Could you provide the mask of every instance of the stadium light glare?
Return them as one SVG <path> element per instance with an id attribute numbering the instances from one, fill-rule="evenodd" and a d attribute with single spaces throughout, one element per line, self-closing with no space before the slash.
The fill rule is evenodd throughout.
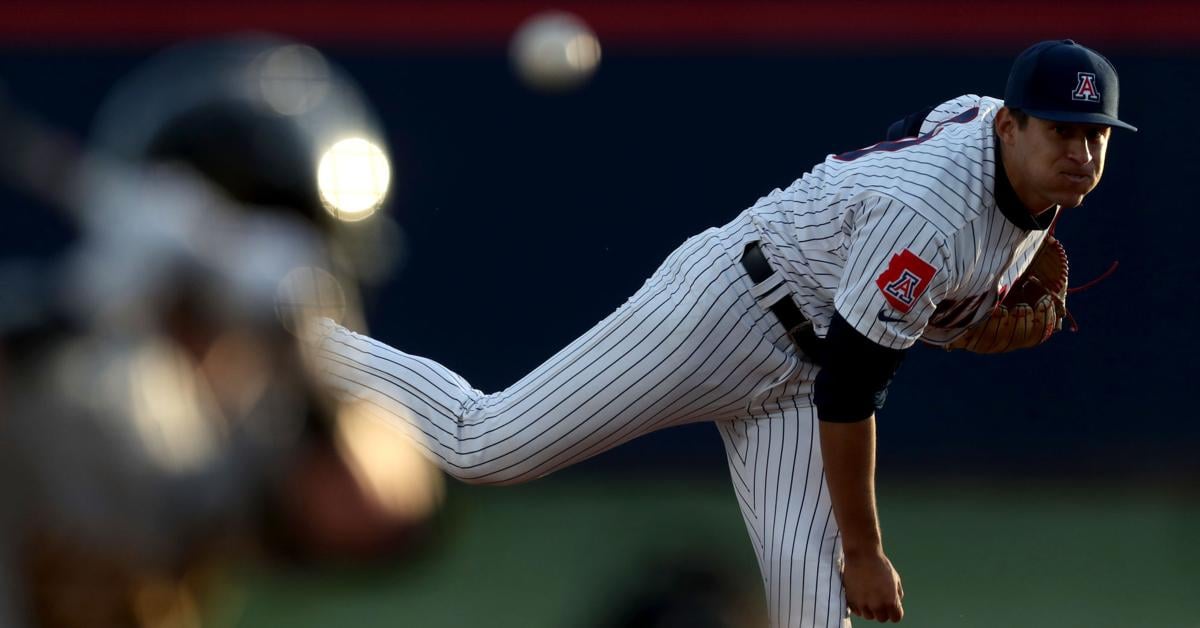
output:
<path id="1" fill-rule="evenodd" d="M 390 184 L 390 163 L 382 149 L 374 143 L 362 137 L 351 137 L 337 142 L 324 152 L 319 161 L 318 170 L 318 186 L 321 198 L 327 210 L 337 219 L 348 222 L 355 222 L 368 218 L 382 205 Z"/>

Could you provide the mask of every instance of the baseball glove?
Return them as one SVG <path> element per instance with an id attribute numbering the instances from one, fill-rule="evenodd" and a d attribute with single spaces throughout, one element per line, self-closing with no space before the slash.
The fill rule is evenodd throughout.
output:
<path id="1" fill-rule="evenodd" d="M 1063 327 L 1063 322 L 1069 315 L 1066 309 L 1066 302 L 1069 267 L 1066 253 L 1060 242 L 1050 234 L 1034 256 L 1025 272 L 1019 277 L 1003 300 L 988 318 L 968 330 L 960 337 L 948 345 L 946 349 L 961 349 L 977 353 L 1001 353 L 1035 346 L 1044 342 Z"/>

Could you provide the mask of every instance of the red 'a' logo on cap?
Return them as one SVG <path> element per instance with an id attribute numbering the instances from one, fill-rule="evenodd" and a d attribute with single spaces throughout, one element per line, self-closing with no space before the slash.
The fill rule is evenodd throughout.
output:
<path id="1" fill-rule="evenodd" d="M 1087 72 L 1077 72 L 1078 82 L 1072 94 L 1072 100 L 1095 102 L 1100 102 L 1100 94 L 1097 88 L 1095 80 L 1095 74 Z"/>

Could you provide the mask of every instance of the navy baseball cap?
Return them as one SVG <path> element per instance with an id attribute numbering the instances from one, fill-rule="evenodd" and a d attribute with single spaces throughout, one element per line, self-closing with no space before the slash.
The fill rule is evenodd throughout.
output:
<path id="1" fill-rule="evenodd" d="M 1005 95 L 1005 106 L 1022 110 L 1035 117 L 1053 121 L 1101 124 L 1136 131 L 1135 127 L 1118 119 L 1119 86 L 1116 70 L 1108 59 L 1099 53 L 1068 39 L 1039 42 L 1028 48 L 1015 59 L 1008 80 Z"/>

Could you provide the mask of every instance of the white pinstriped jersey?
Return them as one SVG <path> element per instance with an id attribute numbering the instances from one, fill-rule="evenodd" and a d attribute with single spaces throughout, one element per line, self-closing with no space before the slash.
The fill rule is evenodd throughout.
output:
<path id="1" fill-rule="evenodd" d="M 747 210 L 784 269 L 800 307 L 820 336 L 827 330 L 835 310 L 862 334 L 888 348 L 907 348 L 919 339 L 935 344 L 951 342 L 970 324 L 985 318 L 1028 264 L 1048 231 L 1019 228 L 1001 212 L 996 200 L 996 149 L 993 122 L 1002 101 L 968 94 L 942 104 L 926 117 L 919 136 L 830 157 L 784 190 L 776 190 Z"/>
<path id="2" fill-rule="evenodd" d="M 542 365 L 503 391 L 485 394 L 435 360 L 405 353 L 326 321 L 316 342 L 319 367 L 329 385 L 369 415 L 404 430 L 441 469 L 468 483 L 510 484 L 536 479 L 655 430 L 698 421 L 714 421 L 724 441 L 734 490 L 760 564 L 772 627 L 843 627 L 850 625 L 840 573 L 840 536 L 828 493 L 810 392 L 818 367 L 805 359 L 766 301 L 786 294 L 774 289 L 778 274 L 756 284 L 740 262 L 747 245 L 757 240 L 820 335 L 824 335 L 836 311 L 871 340 L 890 347 L 907 347 L 919 339 L 943 343 L 986 314 L 1030 260 L 1046 232 L 1018 227 L 996 202 L 998 178 L 992 123 L 1000 101 L 968 95 L 944 104 L 929 115 L 920 136 L 831 157 L 783 191 L 777 190 L 722 227 L 696 235 L 676 249 L 633 297 Z"/>

